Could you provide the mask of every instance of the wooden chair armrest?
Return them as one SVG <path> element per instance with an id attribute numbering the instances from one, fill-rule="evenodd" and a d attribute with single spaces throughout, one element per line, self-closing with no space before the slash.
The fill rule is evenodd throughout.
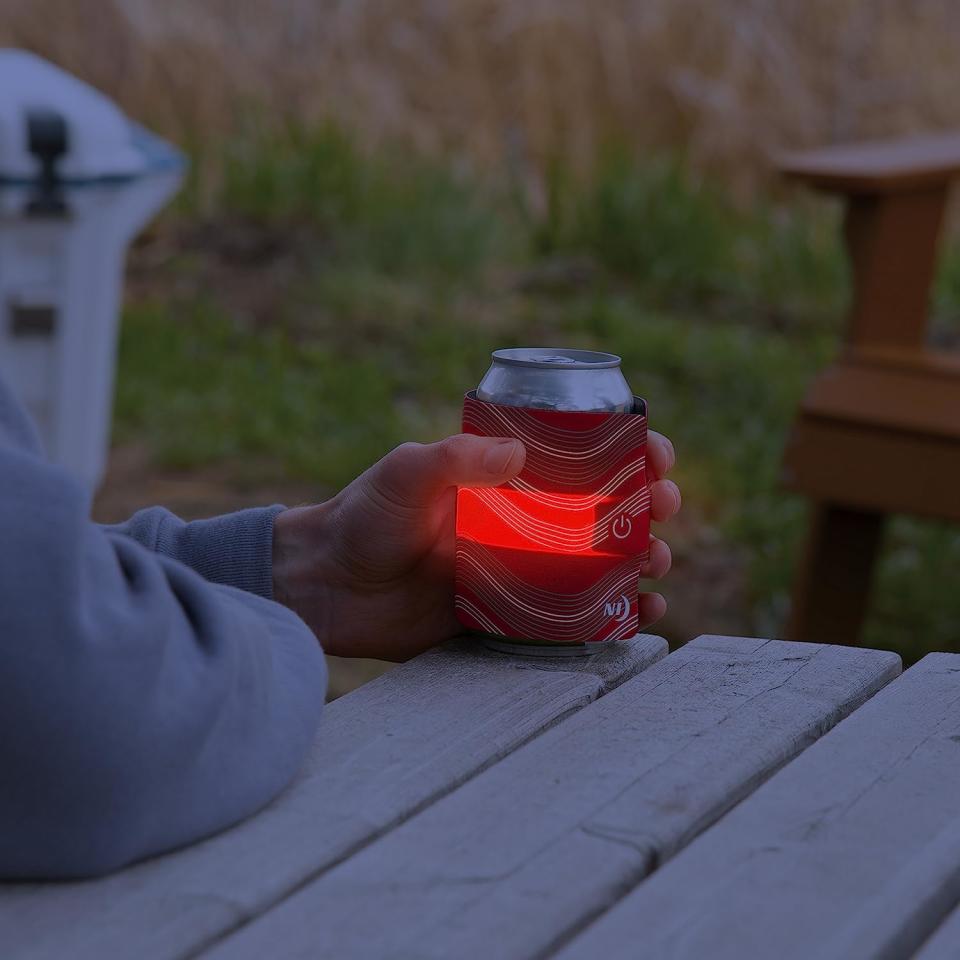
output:
<path id="1" fill-rule="evenodd" d="M 953 133 L 833 146 L 781 156 L 777 164 L 785 175 L 826 191 L 845 194 L 875 194 L 909 192 L 945 184 L 960 175 L 960 134 Z"/>

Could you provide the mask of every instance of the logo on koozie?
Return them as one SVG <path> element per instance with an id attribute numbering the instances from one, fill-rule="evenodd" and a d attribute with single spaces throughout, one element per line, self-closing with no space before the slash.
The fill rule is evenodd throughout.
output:
<path id="1" fill-rule="evenodd" d="M 605 603 L 604 610 L 605 615 L 614 618 L 615 622 L 622 623 L 626 620 L 630 612 L 630 603 L 629 599 L 626 595 L 622 595 L 617 601 L 609 601 Z"/>

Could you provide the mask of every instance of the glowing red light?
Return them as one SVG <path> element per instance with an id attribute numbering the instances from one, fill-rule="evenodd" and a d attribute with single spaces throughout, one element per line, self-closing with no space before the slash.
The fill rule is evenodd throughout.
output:
<path id="1" fill-rule="evenodd" d="M 457 510 L 457 614 L 469 628 L 510 637 L 529 637 L 557 642 L 591 642 L 628 636 L 636 632 L 638 571 L 649 546 L 649 497 L 645 472 L 646 415 L 578 413 L 524 409 L 488 404 L 468 394 L 464 406 L 464 431 L 481 435 L 518 437 L 527 447 L 524 471 L 510 484 L 496 489 L 460 489 Z"/>

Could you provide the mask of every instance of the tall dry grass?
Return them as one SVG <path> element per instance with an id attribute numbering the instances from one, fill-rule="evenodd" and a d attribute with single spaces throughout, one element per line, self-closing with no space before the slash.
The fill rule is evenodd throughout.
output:
<path id="1" fill-rule="evenodd" d="M 545 167 L 559 155 L 576 170 L 589 170 L 603 144 L 613 140 L 637 149 L 682 148 L 694 164 L 716 170 L 741 190 L 762 179 L 777 149 L 960 125 L 960 99 L 956 92 L 960 13 L 954 0 L 570 0 L 87 0 L 0 0 L 0 42 L 36 50 L 105 90 L 131 112 L 179 142 L 197 144 L 235 134 L 248 119 L 246 105 L 262 103 L 273 121 L 337 117 L 372 144 L 402 137 L 424 151 L 447 151 L 484 170 L 513 170 L 536 192 Z"/>

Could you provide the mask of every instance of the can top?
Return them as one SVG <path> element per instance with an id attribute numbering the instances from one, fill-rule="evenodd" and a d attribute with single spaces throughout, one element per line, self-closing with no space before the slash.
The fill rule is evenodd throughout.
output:
<path id="1" fill-rule="evenodd" d="M 618 355 L 602 352 L 575 349 L 533 348 L 525 347 L 495 350 L 491 355 L 495 363 L 517 366 L 545 369 L 555 368 L 572 369 L 603 369 L 620 367 L 621 359 Z"/>

